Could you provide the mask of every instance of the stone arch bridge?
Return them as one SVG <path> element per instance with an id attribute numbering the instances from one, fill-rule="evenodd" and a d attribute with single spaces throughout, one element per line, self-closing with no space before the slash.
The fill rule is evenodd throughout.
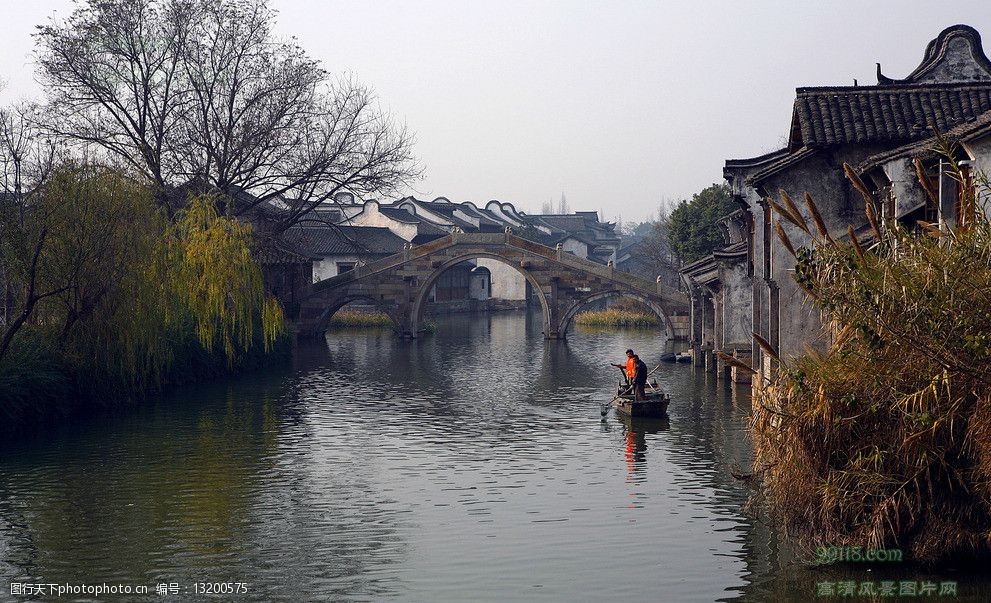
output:
<path id="1" fill-rule="evenodd" d="M 325 331 L 331 316 L 344 305 L 359 300 L 370 303 L 390 316 L 399 335 L 405 338 L 415 338 L 420 331 L 423 311 L 429 292 L 437 278 L 447 269 L 463 261 L 478 258 L 490 258 L 504 262 L 519 271 L 530 284 L 543 310 L 543 332 L 546 339 L 564 339 L 574 317 L 584 306 L 599 299 L 620 296 L 637 299 L 649 305 L 663 320 L 669 338 L 681 339 L 686 337 L 689 307 L 686 295 L 664 285 L 639 278 L 565 252 L 507 233 L 454 233 L 426 244 L 411 247 L 395 255 L 359 266 L 345 273 L 313 284 L 309 294 L 301 300 L 297 326 L 301 335 L 318 335 Z"/>

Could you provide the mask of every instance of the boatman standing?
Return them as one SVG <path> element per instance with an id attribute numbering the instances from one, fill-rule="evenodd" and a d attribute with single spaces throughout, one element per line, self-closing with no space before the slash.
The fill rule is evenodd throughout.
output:
<path id="1" fill-rule="evenodd" d="M 635 395 L 635 400 L 646 400 L 645 387 L 648 373 L 648 369 L 645 363 L 636 355 L 633 356 L 635 371 L 633 379 Z"/>
<path id="2" fill-rule="evenodd" d="M 635 368 L 636 356 L 632 349 L 627 349 L 626 352 L 627 357 L 625 366 L 620 364 L 611 363 L 611 365 L 621 369 L 625 369 L 626 383 L 628 386 L 632 384 L 635 376 Z"/>

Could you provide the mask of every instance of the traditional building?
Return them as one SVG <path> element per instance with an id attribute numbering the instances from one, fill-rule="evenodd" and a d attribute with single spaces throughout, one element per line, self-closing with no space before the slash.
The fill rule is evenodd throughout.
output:
<path id="1" fill-rule="evenodd" d="M 616 260 L 615 265 L 618 270 L 649 280 L 653 280 L 675 289 L 683 287 L 676 257 L 667 245 L 666 241 L 659 241 L 655 239 L 641 236 L 631 237 L 625 236 L 620 246 L 616 252 Z"/>
<path id="2" fill-rule="evenodd" d="M 421 244 L 453 232 L 501 233 L 509 228 L 519 235 L 552 247 L 560 246 L 564 251 L 605 264 L 615 260 L 619 242 L 613 224 L 599 222 L 596 212 L 578 212 L 566 215 L 529 215 L 516 209 L 512 203 L 491 200 L 482 209 L 470 202 L 454 203 L 442 196 L 427 202 L 409 195 L 389 205 L 367 200 L 359 212 L 352 209 L 351 199 L 341 198 L 319 211 L 326 215 L 336 212 L 341 218 L 339 223 L 353 226 L 386 228 L 392 233 L 413 244 Z M 532 295 L 529 284 L 516 269 L 498 260 L 482 257 L 465 263 L 459 270 L 466 273 L 474 271 L 470 278 L 475 285 L 470 296 L 477 299 L 483 290 L 492 298 L 508 302 L 508 306 L 525 306 Z M 441 281 L 436 299 L 447 299 L 466 287 Z"/>
<path id="3" fill-rule="evenodd" d="M 370 262 L 400 252 L 407 242 L 384 227 L 364 227 L 337 225 L 332 227 L 328 226 L 300 226 L 289 229 L 281 238 L 297 252 L 312 259 L 312 282 L 317 282 L 346 272 L 361 264 Z"/>
<path id="4" fill-rule="evenodd" d="M 620 238 L 615 231 L 615 224 L 599 222 L 597 211 L 580 211 L 573 214 L 547 214 L 524 216 L 525 222 L 539 233 L 536 237 L 543 243 L 553 247 L 560 243 L 563 250 L 587 259 L 601 263 L 616 262 L 620 242 Z"/>
<path id="5" fill-rule="evenodd" d="M 395 202 L 392 206 L 405 210 L 414 215 L 425 218 L 436 224 L 442 225 L 450 229 L 459 229 L 464 232 L 503 232 L 506 224 L 498 220 L 468 203 L 454 204 L 444 197 L 439 197 L 433 201 L 422 201 L 410 196 Z"/>
<path id="6" fill-rule="evenodd" d="M 682 268 L 682 274 L 690 295 L 692 314 L 691 333 L 695 336 L 694 359 L 712 373 L 720 366 L 714 352 L 721 352 L 749 363 L 752 355 L 752 326 L 751 317 L 753 286 L 753 269 L 749 256 L 750 214 L 741 208 L 718 221 L 727 245 L 710 255 Z M 733 368 L 730 375 L 734 382 L 749 382 L 750 374 Z"/>
<path id="7" fill-rule="evenodd" d="M 878 204 L 877 212 L 885 218 L 884 222 L 895 220 L 910 229 L 915 228 L 919 221 L 938 224 L 941 229 L 951 229 L 976 216 L 968 216 L 962 202 L 970 187 L 975 186 L 974 177 L 991 174 L 991 111 L 987 111 L 974 120 L 951 129 L 940 136 L 902 146 L 896 149 L 870 157 L 857 167 L 860 177 L 871 190 Z M 932 200 L 919 183 L 914 161 L 920 161 L 929 178 L 936 186 L 937 198 Z M 989 198 L 979 199 L 986 204 L 981 209 L 985 215 L 990 215 Z M 942 151 L 948 151 L 957 164 L 954 168 Z M 940 149 L 940 144 L 947 145 L 947 149 Z M 963 187 L 959 181 L 963 176 Z"/>
<path id="8" fill-rule="evenodd" d="M 991 63 L 984 53 L 977 30 L 959 24 L 943 31 L 928 45 L 921 65 L 905 78 L 897 80 L 884 76 L 878 66 L 878 85 L 860 86 L 797 88 L 787 147 L 757 158 L 727 161 L 724 172 L 736 199 L 747 214 L 746 253 L 745 267 L 751 291 L 749 304 L 731 296 L 722 279 L 716 288 L 701 264 L 685 267 L 686 278 L 701 296 L 698 305 L 701 315 L 693 318 L 693 345 L 701 352 L 738 337 L 728 332 L 706 336 L 705 304 L 722 308 L 721 326 L 738 325 L 746 321 L 784 357 L 792 357 L 824 344 L 819 314 L 793 279 L 795 261 L 774 232 L 779 224 L 797 249 L 810 243 L 807 234 L 771 213 L 767 198 L 777 198 L 782 190 L 796 200 L 802 214 L 811 221 L 802 196 L 809 193 L 834 237 L 841 238 L 849 226 L 861 230 L 866 224 L 863 199 L 843 175 L 843 163 L 861 167 L 878 190 L 890 196 L 886 216 L 907 217 L 926 209 L 907 162 L 917 144 L 926 144 L 939 132 L 963 132 L 974 126 L 963 146 L 970 145 L 972 160 L 988 149 L 979 124 L 991 107 Z M 773 370 L 773 362 L 755 345 L 750 346 L 754 362 L 766 376 Z M 945 207 L 929 209 L 949 217 L 954 193 L 947 189 Z M 712 257 L 709 264 L 732 259 Z M 711 328 L 718 332 L 721 324 L 713 321 Z M 933 165 L 939 178 L 938 159 Z"/>

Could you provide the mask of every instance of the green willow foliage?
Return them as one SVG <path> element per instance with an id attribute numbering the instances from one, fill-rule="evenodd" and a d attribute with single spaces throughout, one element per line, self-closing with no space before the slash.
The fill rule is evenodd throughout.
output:
<path id="1" fill-rule="evenodd" d="M 56 292 L 39 302 L 16 340 L 22 348 L 40 337 L 56 353 L 59 363 L 72 378 L 80 394 L 128 395 L 196 377 L 176 373 L 214 362 L 210 359 L 220 353 L 231 369 L 258 343 L 267 351 L 284 329 L 282 310 L 274 299 L 266 295 L 260 269 L 251 257 L 251 228 L 218 212 L 213 197 L 196 197 L 170 221 L 157 206 L 146 184 L 106 167 L 67 167 L 57 170 L 39 193 L 18 207 L 4 207 L 2 251 L 17 301 L 22 299 L 27 289 L 33 251 L 42 240 L 37 268 L 37 291 Z M 2 361 L 0 371 L 9 372 L 10 362 Z"/>
<path id="2" fill-rule="evenodd" d="M 162 335 L 162 297 L 153 284 L 153 259 L 165 224 L 146 187 L 109 169 L 94 167 L 66 167 L 55 172 L 43 188 L 20 206 L 8 208 L 4 231 L 11 236 L 3 247 L 3 255 L 13 274 L 14 299 L 20 303 L 30 278 L 32 253 L 41 241 L 36 273 L 36 291 L 53 294 L 40 301 L 34 308 L 26 328 L 47 340 L 62 358 L 64 366 L 76 369 L 78 382 L 86 384 L 106 382 L 137 387 L 160 374 L 169 356 Z"/>
<path id="3" fill-rule="evenodd" d="M 949 231 L 924 223 L 914 233 L 895 223 L 879 224 L 869 197 L 866 211 L 877 243 L 867 250 L 850 231 L 850 242 L 836 242 L 826 234 L 811 198 L 806 200 L 818 227 L 810 228 L 786 198 L 777 211 L 813 236 L 813 246 L 797 250 L 796 278 L 820 309 L 832 341 L 829 350 L 782 363 L 777 378 L 756 388 L 753 424 L 756 456 L 755 475 L 760 477 L 770 513 L 782 521 L 788 532 L 810 546 L 899 547 L 913 560 L 936 563 L 956 556 L 987 555 L 991 547 L 991 320 L 991 225 L 978 209 L 989 201 L 987 189 L 970 190 L 962 206 L 968 221 Z M 869 195 L 851 171 L 856 188 Z"/>
<path id="4" fill-rule="evenodd" d="M 199 342 L 208 352 L 216 345 L 221 345 L 229 362 L 233 363 L 239 353 L 250 348 L 260 322 L 263 343 L 267 351 L 283 329 L 283 317 L 277 301 L 265 294 L 262 273 L 252 257 L 250 248 L 251 227 L 218 213 L 215 199 L 207 195 L 193 198 L 187 207 L 181 211 L 166 231 L 157 267 L 168 296 L 175 296 L 177 303 L 169 317 L 173 319 L 188 314 L 192 319 Z"/>

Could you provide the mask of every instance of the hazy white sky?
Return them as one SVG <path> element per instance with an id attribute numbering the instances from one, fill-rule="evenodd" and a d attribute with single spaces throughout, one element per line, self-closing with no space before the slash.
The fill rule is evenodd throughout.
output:
<path id="1" fill-rule="evenodd" d="M 426 173 L 412 192 L 427 199 L 442 195 L 456 201 L 507 200 L 530 212 L 565 193 L 572 209 L 603 210 L 608 219 L 640 220 L 653 213 L 661 200 L 685 197 L 711 183 L 720 181 L 724 159 L 754 156 L 780 147 L 788 128 L 796 86 L 874 84 L 874 62 L 881 62 L 886 76 L 905 77 L 921 60 L 926 44 L 948 25 L 967 22 L 991 40 L 991 7 L 986 0 L 944 3 L 895 1 L 844 2 L 760 1 L 497 1 L 270 0 L 280 12 L 279 27 L 336 73 L 348 73 L 376 90 L 382 104 L 417 133 L 416 151 Z M 7 84 L 0 101 L 41 95 L 32 73 L 33 28 L 53 15 L 67 16 L 72 0 L 0 0 L 3 18 L 0 76 Z"/>

